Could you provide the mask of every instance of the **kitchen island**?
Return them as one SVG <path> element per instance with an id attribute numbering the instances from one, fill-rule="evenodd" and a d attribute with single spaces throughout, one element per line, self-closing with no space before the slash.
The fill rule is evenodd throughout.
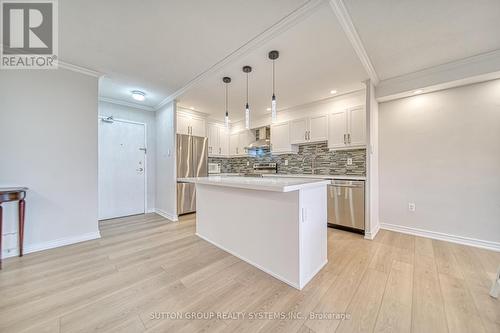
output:
<path id="1" fill-rule="evenodd" d="M 196 205 L 197 209 L 196 224 L 196 232 L 198 236 L 260 269 L 282 281 L 298 289 L 302 289 L 319 271 L 327 262 L 327 214 L 326 187 L 329 181 L 314 179 L 258 177 L 223 176 L 211 176 L 195 178 L 181 178 L 180 182 L 196 183 Z"/>

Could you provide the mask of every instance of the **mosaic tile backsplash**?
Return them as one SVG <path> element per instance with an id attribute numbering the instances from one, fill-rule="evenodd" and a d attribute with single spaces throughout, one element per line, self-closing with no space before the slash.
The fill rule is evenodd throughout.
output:
<path id="1" fill-rule="evenodd" d="M 329 151 L 326 142 L 312 144 L 300 145 L 299 150 L 297 154 L 272 155 L 269 150 L 262 150 L 258 152 L 256 157 L 245 157 L 225 158 L 209 157 L 209 163 L 217 163 L 221 165 L 221 173 L 249 173 L 253 171 L 252 167 L 254 163 L 265 162 L 276 162 L 278 165 L 278 173 L 285 174 L 313 174 L 314 168 L 314 174 L 337 175 L 355 175 L 366 176 L 366 149 L 361 149 L 334 151 Z M 347 165 L 347 158 L 352 158 L 352 165 Z M 288 160 L 288 165 L 285 165 L 285 160 Z"/>

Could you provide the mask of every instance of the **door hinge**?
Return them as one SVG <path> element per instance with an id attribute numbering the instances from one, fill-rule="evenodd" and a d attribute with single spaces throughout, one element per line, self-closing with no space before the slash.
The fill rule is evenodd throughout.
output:
<path id="1" fill-rule="evenodd" d="M 147 152 L 147 148 L 145 147 L 141 148 L 138 149 L 144 151 L 145 155 Z"/>

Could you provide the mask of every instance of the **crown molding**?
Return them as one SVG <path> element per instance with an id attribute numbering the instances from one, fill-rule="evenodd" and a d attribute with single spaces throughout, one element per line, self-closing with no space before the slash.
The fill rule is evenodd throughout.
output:
<path id="1" fill-rule="evenodd" d="M 57 68 L 53 68 L 55 69 L 59 69 L 60 68 L 83 74 L 90 76 L 100 78 L 103 74 L 103 73 L 87 68 L 80 66 L 67 62 L 64 61 L 57 58 Z M 0 49 L 3 49 L 4 46 L 3 43 L 0 43 Z M 22 53 L 26 54 L 30 54 L 27 52 L 22 52 Z"/>
<path id="2" fill-rule="evenodd" d="M 359 36 L 354 25 L 346 7 L 345 6 L 342 0 L 329 0 L 330 6 L 337 18 L 346 35 L 354 49 L 358 57 L 366 71 L 373 84 L 376 85 L 378 84 L 380 80 Z"/>
<path id="3" fill-rule="evenodd" d="M 284 31 L 295 25 L 310 15 L 318 6 L 324 2 L 323 0 L 309 0 L 304 4 L 253 38 L 201 73 L 191 80 L 185 85 L 167 97 L 154 108 L 158 109 L 181 95 L 203 80 L 221 69 L 230 63 L 238 59 L 272 39 Z"/>
<path id="4" fill-rule="evenodd" d="M 154 108 L 149 106 L 137 104 L 135 103 L 117 99 L 100 96 L 99 96 L 98 100 L 101 102 L 105 102 L 114 104 L 122 106 L 130 107 L 143 110 L 148 111 L 154 112 L 156 110 Z"/>
<path id="5" fill-rule="evenodd" d="M 206 118 L 210 115 L 209 114 L 193 109 L 189 108 L 179 105 L 177 105 L 176 112 L 181 114 L 192 115 L 199 117 Z"/>
<path id="6" fill-rule="evenodd" d="M 75 72 L 98 78 L 104 75 L 103 73 L 90 69 L 76 65 L 66 62 L 59 60 L 58 63 L 58 68 L 61 68 Z"/>
<path id="7" fill-rule="evenodd" d="M 376 88 L 376 99 L 380 102 L 411 96 L 415 90 L 420 89 L 424 90 L 424 93 L 446 89 L 500 78 L 500 50 L 496 50 L 491 52 L 485 53 L 451 62 L 381 81 Z"/>

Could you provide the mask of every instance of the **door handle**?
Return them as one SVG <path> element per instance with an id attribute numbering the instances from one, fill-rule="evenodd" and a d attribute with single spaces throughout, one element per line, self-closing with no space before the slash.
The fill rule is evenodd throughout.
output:
<path id="1" fill-rule="evenodd" d="M 137 169 L 136 170 L 136 171 L 141 172 L 145 171 L 144 170 L 143 168 L 139 168 Z"/>

